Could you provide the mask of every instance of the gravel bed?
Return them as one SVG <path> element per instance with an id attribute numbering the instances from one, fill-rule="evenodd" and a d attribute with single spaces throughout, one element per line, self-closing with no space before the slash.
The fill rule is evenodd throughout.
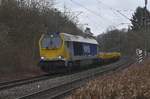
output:
<path id="1" fill-rule="evenodd" d="M 89 70 L 79 73 L 74 74 L 61 77 L 53 78 L 54 79 L 45 80 L 41 81 L 28 84 L 19 86 L 18 87 L 14 87 L 10 89 L 5 89 L 0 91 L 0 99 L 15 99 L 22 96 L 33 93 L 34 92 L 35 92 L 49 88 L 51 88 L 57 86 L 61 84 L 66 84 L 64 83 L 70 82 L 77 79 L 81 79 L 87 77 L 94 75 L 94 74 L 99 72 L 109 67 L 111 67 L 112 64 L 105 66 L 102 67 Z M 120 60 L 120 61 L 113 64 L 115 67 L 118 63 L 119 64 L 123 62 L 124 62 L 124 60 Z"/>

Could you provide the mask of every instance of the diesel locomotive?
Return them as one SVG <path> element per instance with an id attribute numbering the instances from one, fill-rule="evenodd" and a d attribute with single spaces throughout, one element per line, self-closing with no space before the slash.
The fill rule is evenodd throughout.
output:
<path id="1" fill-rule="evenodd" d="M 41 58 L 39 64 L 40 68 L 44 71 L 47 72 L 51 72 L 59 70 L 68 68 L 72 68 L 82 66 L 86 66 L 98 62 L 98 48 L 99 44 L 98 43 L 93 37 L 85 36 L 73 35 L 66 33 L 48 33 L 42 35 L 39 41 L 40 56 Z"/>

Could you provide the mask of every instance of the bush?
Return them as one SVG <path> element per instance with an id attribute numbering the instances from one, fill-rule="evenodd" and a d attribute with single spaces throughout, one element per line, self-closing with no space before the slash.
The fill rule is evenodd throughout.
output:
<path id="1" fill-rule="evenodd" d="M 112 75 L 107 74 L 109 75 L 102 76 L 95 80 L 88 83 L 86 87 L 79 89 L 71 96 L 71 99 L 149 99 L 150 97 L 150 63 L 148 59 L 145 63 L 146 64 L 135 64 L 129 67 L 129 68 L 119 72 L 118 74 L 117 72 Z"/>

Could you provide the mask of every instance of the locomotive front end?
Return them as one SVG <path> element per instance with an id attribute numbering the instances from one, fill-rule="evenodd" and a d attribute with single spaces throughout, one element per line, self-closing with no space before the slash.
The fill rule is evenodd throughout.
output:
<path id="1" fill-rule="evenodd" d="M 40 60 L 39 65 L 42 70 L 46 72 L 54 71 L 58 69 L 59 70 L 60 68 L 64 68 L 66 61 L 68 57 L 68 53 L 65 51 L 64 42 L 63 38 L 60 33 L 46 33 L 48 34 L 44 34 L 42 35 L 40 41 L 39 39 L 40 55 L 41 59 Z"/>

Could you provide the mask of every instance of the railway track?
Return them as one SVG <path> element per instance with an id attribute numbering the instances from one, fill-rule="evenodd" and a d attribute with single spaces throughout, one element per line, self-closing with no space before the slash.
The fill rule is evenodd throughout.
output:
<path id="1" fill-rule="evenodd" d="M 101 74 L 104 74 L 108 72 L 116 70 L 120 68 L 124 69 L 124 68 L 129 66 L 130 65 L 134 63 L 130 61 L 121 61 L 116 63 L 115 64 L 106 66 L 96 70 L 93 69 L 93 71 L 84 73 L 84 77 L 83 75 L 81 76 L 78 75 L 78 78 L 74 79 L 71 79 L 66 82 L 67 83 L 62 83 L 56 86 L 50 87 L 52 88 L 47 88 L 42 90 L 31 93 L 17 98 L 18 99 L 62 99 L 62 95 L 63 96 L 68 93 L 75 89 L 76 89 L 84 85 L 88 80 L 92 80 L 93 79 L 97 76 Z"/>
<path id="2" fill-rule="evenodd" d="M 123 59 L 115 63 L 104 66 L 101 67 L 88 70 L 77 73 L 66 75 L 59 74 L 53 75 L 42 75 L 38 77 L 35 77 L 27 79 L 13 81 L 0 83 L 0 99 L 47 99 L 56 99 L 61 96 L 85 84 L 86 81 L 87 83 L 87 80 L 91 80 L 91 78 L 93 78 L 97 75 L 104 74 L 110 71 L 116 70 L 116 69 L 120 68 L 124 68 L 128 66 L 128 65 L 132 63 L 126 60 L 128 59 L 124 58 Z"/>
<path id="3" fill-rule="evenodd" d="M 38 76 L 25 79 L 20 79 L 11 81 L 1 82 L 0 85 L 0 91 L 3 90 L 9 89 L 14 87 L 23 85 L 36 82 L 43 80 L 49 79 L 53 79 L 52 78 L 61 76 L 61 74 L 54 74 L 48 75 L 50 74 L 46 74 Z"/>
<path id="4" fill-rule="evenodd" d="M 11 81 L 0 82 L 0 91 L 4 89 L 8 89 L 14 87 L 23 85 L 31 83 L 37 82 L 41 80 L 51 79 L 49 78 L 53 79 L 51 78 L 62 76 L 67 74 L 45 74 L 43 75 L 42 75 L 34 77 L 24 79 L 20 79 Z M 75 73 L 83 71 L 83 70 L 79 71 L 76 71 L 72 72 L 72 74 Z"/>
<path id="5" fill-rule="evenodd" d="M 33 83 L 41 80 L 44 80 L 56 77 L 65 75 L 67 74 L 45 74 L 43 75 L 42 75 L 34 77 L 24 79 L 20 79 L 11 81 L 0 82 L 0 91 L 4 89 L 7 89 L 18 86 L 21 85 L 19 86 L 24 85 L 29 83 Z M 81 69 L 80 71 L 76 71 L 72 72 L 72 74 L 84 71 Z"/>

